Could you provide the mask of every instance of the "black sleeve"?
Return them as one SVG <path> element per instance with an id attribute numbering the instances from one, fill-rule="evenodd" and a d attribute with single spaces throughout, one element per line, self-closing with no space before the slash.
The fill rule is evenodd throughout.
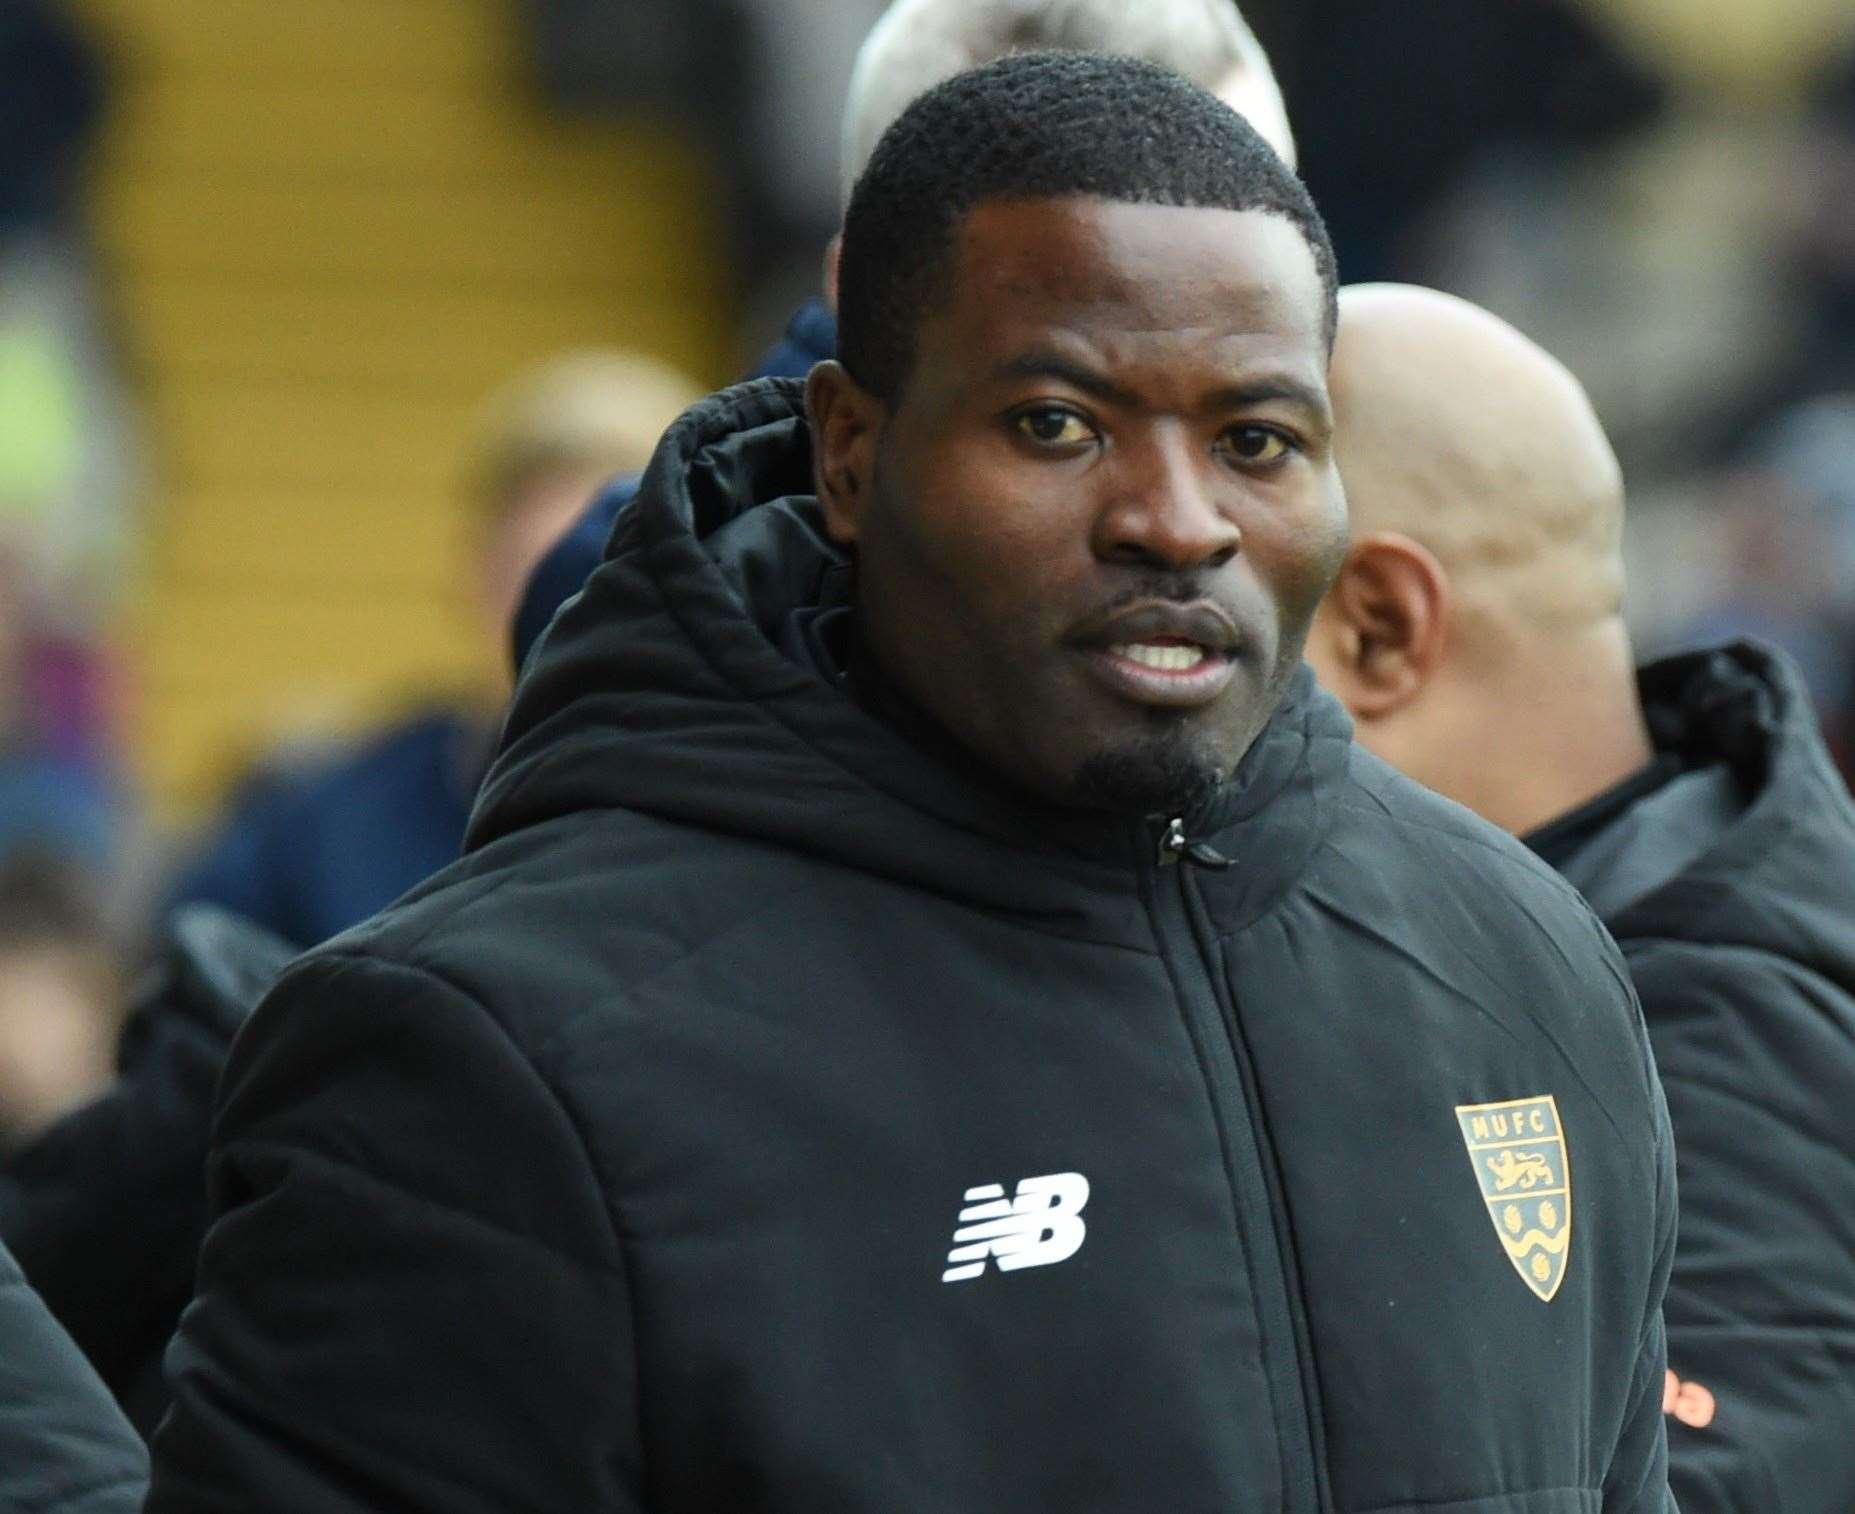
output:
<path id="1" fill-rule="evenodd" d="M 141 1442 L 85 1360 L 27 1284 L 9 1254 L 0 1249 L 0 1514 L 135 1514 L 147 1484 L 147 1457 Z"/>
<path id="2" fill-rule="evenodd" d="M 1650 1096 L 1654 1174 L 1651 1284 L 1645 1307 L 1627 1413 L 1604 1487 L 1603 1514 L 1677 1514 L 1670 1494 L 1668 1450 L 1663 1413 L 1667 1360 L 1664 1302 L 1677 1247 L 1677 1173 L 1670 1115 L 1651 1060 L 1646 1037 L 1638 1020 L 1641 1054 Z"/>
<path id="3" fill-rule="evenodd" d="M 478 1002 L 423 971 L 359 957 L 323 954 L 294 966 L 252 1018 L 228 1066 L 210 1158 L 210 1227 L 200 1255 L 198 1289 L 167 1360 L 175 1406 L 156 1437 L 149 1514 L 405 1514 L 640 1509 L 640 1451 L 629 1295 L 610 1209 L 576 1125 L 529 1058 Z"/>
<path id="4" fill-rule="evenodd" d="M 1674 1123 L 1681 1199 L 1681 1236 L 1666 1306 L 1669 1347 L 1668 1425 L 1672 1484 L 1687 1514 L 1832 1514 L 1855 1509 L 1855 1115 L 1855 1008 L 1829 984 L 1788 962 L 1752 950 L 1651 944 L 1630 953 Z"/>

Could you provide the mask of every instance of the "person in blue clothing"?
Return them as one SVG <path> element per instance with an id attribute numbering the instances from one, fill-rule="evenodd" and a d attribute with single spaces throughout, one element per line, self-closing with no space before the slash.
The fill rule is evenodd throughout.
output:
<path id="1" fill-rule="evenodd" d="M 959 73 L 1016 51 L 1050 49 L 1112 53 L 1161 64 L 1208 89 L 1248 120 L 1291 168 L 1297 155 L 1280 90 L 1267 55 L 1232 0 L 1148 0 L 1137 7 L 1122 0 L 1051 0 L 1033 9 L 992 0 L 896 0 L 874 26 L 860 49 L 848 89 L 843 128 L 842 196 L 845 203 L 883 133 L 919 95 Z M 636 472 L 603 491 L 538 563 L 510 625 L 512 658 L 518 671 L 558 607 L 576 593 L 600 559 L 616 513 L 638 488 Z M 823 255 L 822 294 L 804 302 L 783 334 L 745 378 L 804 377 L 815 363 L 836 356 L 837 263 L 841 239 L 834 237 Z"/>
<path id="2" fill-rule="evenodd" d="M 375 912 L 457 856 L 472 800 L 490 754 L 501 690 L 488 700 L 435 702 L 347 747 L 265 764 L 247 783 L 170 891 L 171 903 L 210 902 L 247 917 L 300 947 L 316 944 Z M 480 524 L 474 589 L 484 626 L 500 636 L 535 561 L 606 478 L 642 466 L 664 425 L 699 392 L 696 385 L 662 364 L 627 353 L 585 352 L 563 357 L 513 382 L 485 411 L 471 471 Z"/>

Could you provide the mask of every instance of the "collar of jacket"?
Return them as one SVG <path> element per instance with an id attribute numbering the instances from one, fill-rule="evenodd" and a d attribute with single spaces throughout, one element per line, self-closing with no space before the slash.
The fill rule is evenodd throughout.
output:
<path id="1" fill-rule="evenodd" d="M 1729 766 L 1748 797 L 1747 808 L 1734 826 L 1680 874 L 1605 922 L 1620 940 L 1655 937 L 1761 949 L 1815 964 L 1831 942 L 1835 959 L 1817 964 L 1839 978 L 1847 976 L 1847 921 L 1855 912 L 1855 806 L 1825 747 L 1812 703 L 1796 668 L 1773 648 L 1743 640 L 1646 664 L 1638 673 L 1644 711 L 1658 750 L 1679 752 L 1690 766 L 1713 761 Z"/>
<path id="2" fill-rule="evenodd" d="M 514 695 L 500 753 L 479 797 L 466 849 L 566 814 L 621 807 L 710 831 L 777 844 L 999 908 L 1041 915 L 1092 935 L 1126 929 L 1077 918 L 1081 894 L 1112 894 L 1125 913 L 1132 868 L 1155 864 L 1165 820 L 1131 821 L 1040 808 L 933 758 L 777 643 L 794 612 L 843 597 L 849 563 L 821 529 L 800 381 L 770 378 L 741 385 L 701 401 L 667 431 L 634 499 L 620 511 L 604 560 L 538 643 Z M 1324 831 L 1330 800 L 1350 757 L 1351 723 L 1305 668 L 1230 783 L 1186 822 L 1186 831 L 1236 863 L 1218 873 L 1219 923 L 1226 928 L 1261 913 L 1299 874 Z"/>

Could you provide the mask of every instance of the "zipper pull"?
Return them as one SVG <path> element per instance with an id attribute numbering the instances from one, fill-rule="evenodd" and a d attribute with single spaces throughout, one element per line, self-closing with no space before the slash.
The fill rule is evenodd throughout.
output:
<path id="1" fill-rule="evenodd" d="M 1226 857 L 1205 843 L 1191 841 L 1186 835 L 1182 817 L 1174 817 L 1168 821 L 1159 843 L 1157 861 L 1160 866 L 1174 865 L 1183 859 L 1212 870 L 1219 870 L 1233 866 L 1233 859 Z"/>
<path id="2" fill-rule="evenodd" d="M 1161 866 L 1175 865 L 1189 850 L 1189 843 L 1185 835 L 1182 818 L 1175 817 L 1168 821 L 1158 844 L 1157 863 Z"/>

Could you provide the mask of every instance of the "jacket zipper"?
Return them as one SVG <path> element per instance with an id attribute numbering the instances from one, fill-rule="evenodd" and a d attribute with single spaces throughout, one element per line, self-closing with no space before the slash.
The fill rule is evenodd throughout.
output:
<path id="1" fill-rule="evenodd" d="M 1183 860 L 1188 860 L 1210 869 L 1221 870 L 1234 865 L 1232 859 L 1221 854 L 1204 842 L 1191 840 L 1187 837 L 1183 820 L 1176 817 L 1166 822 L 1161 835 L 1157 851 L 1157 860 L 1160 866 L 1173 865 Z"/>
<path id="2" fill-rule="evenodd" d="M 1192 873 L 1232 866 L 1232 860 L 1188 837 L 1182 819 L 1173 818 L 1161 830 L 1153 869 L 1143 869 L 1143 888 L 1164 958 L 1197 1052 L 1220 1135 L 1239 1230 L 1248 1260 L 1274 1417 L 1280 1439 L 1285 1514 L 1321 1514 L 1332 1507 L 1320 1437 L 1315 1421 L 1311 1355 L 1284 1244 L 1281 1186 L 1271 1150 L 1258 1124 L 1259 1106 L 1254 1070 L 1232 1003 L 1219 990 L 1212 931 Z"/>

